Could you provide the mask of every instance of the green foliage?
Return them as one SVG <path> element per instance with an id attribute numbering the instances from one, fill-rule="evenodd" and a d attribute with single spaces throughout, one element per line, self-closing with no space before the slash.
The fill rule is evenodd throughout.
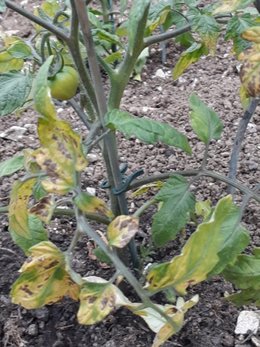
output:
<path id="1" fill-rule="evenodd" d="M 198 302 L 198 294 L 184 302 L 188 288 L 216 275 L 222 275 L 236 286 L 240 292 L 230 295 L 227 299 L 239 305 L 253 303 L 260 306 L 260 251 L 256 248 L 252 255 L 241 254 L 250 243 L 249 233 L 241 225 L 243 211 L 233 201 L 231 196 L 224 196 L 215 204 L 211 201 L 196 200 L 195 189 L 203 196 L 199 183 L 202 175 L 226 182 L 226 177 L 207 170 L 207 149 L 201 168 L 172 173 L 136 180 L 141 171 L 126 174 L 127 167 L 120 167 L 116 144 L 116 130 L 128 137 L 133 136 L 148 144 L 160 143 L 179 148 L 188 154 L 192 153 L 187 137 L 169 124 L 142 117 L 136 117 L 120 109 L 120 101 L 130 77 L 141 80 L 141 72 L 149 52 L 149 45 L 172 37 L 185 48 L 173 70 L 174 80 L 203 56 L 214 54 L 220 33 L 225 31 L 225 40 L 233 40 L 233 51 L 243 63 L 241 71 L 241 99 L 246 106 L 252 96 L 257 98 L 260 94 L 259 65 L 260 61 L 259 40 L 259 14 L 246 7 L 254 1 L 224 0 L 200 8 L 200 0 L 168 1 L 134 0 L 129 9 L 127 1 L 120 0 L 120 15 L 114 17 L 110 2 L 102 2 L 103 7 L 87 8 L 88 22 L 76 24 L 82 20 L 77 12 L 79 4 L 85 6 L 85 0 L 75 2 L 48 0 L 37 6 L 34 13 L 41 21 L 35 23 L 36 35 L 29 41 L 13 36 L 2 36 L 4 48 L 0 51 L 0 115 L 5 116 L 19 110 L 31 103 L 39 114 L 37 125 L 39 148 L 24 150 L 23 154 L 0 162 L 0 177 L 10 175 L 21 169 L 25 170 L 25 177 L 13 184 L 8 211 L 10 233 L 15 243 L 29 256 L 11 290 L 12 301 L 28 309 L 33 309 L 62 300 L 66 295 L 79 302 L 78 321 L 86 325 L 98 323 L 122 306 L 142 318 L 156 335 L 152 347 L 158 347 L 183 327 L 185 313 Z M 142 225 L 142 216 L 152 204 L 159 208 L 146 219 L 151 221 L 151 238 L 155 247 L 163 247 L 183 230 L 189 237 L 179 254 L 167 262 L 156 263 L 145 273 L 136 258 L 135 240 Z M 189 98 L 191 127 L 208 149 L 210 141 L 219 139 L 224 127 L 218 115 L 193 93 Z M 72 269 L 74 250 L 83 234 L 89 237 L 95 248 L 91 257 L 107 263 L 116 270 L 109 281 L 96 276 L 82 277 Z M 100 198 L 82 190 L 82 186 L 88 186 L 81 175 L 88 167 L 86 156 L 94 146 L 103 156 L 107 177 L 100 186 L 109 190 L 108 196 Z M 45 226 L 54 216 L 62 218 L 61 213 L 74 216 L 77 225 L 68 250 L 62 251 L 49 240 Z M 89 128 L 85 141 L 67 122 L 57 117 L 57 102 L 52 99 L 69 100 L 78 117 Z M 132 200 L 146 193 L 151 198 L 140 205 L 133 215 L 129 215 L 126 190 L 137 189 L 131 196 Z M 52 83 L 57 74 L 67 69 L 73 72 L 76 80 L 56 85 L 57 93 L 53 92 Z M 123 278 L 133 288 L 142 301 L 132 303 L 118 287 Z M 259 195 L 236 181 L 235 186 L 245 193 L 242 206 L 251 198 L 260 201 Z M 136 271 L 146 274 L 146 286 L 135 277 L 126 260 L 130 257 L 126 249 L 130 250 L 131 259 Z M 160 305 L 150 293 L 165 292 L 168 303 Z M 98 70 L 98 62 L 106 75 L 106 93 L 102 84 L 102 77 Z M 5 2 L 0 0 L 0 12 L 5 10 Z M 147 251 L 142 244 L 139 252 L 147 255 Z M 93 229 L 91 220 L 100 224 Z M 182 34 L 177 35 L 176 30 L 183 29 Z M 91 45 L 85 48 L 85 40 Z"/>
<path id="2" fill-rule="evenodd" d="M 114 130 L 118 130 L 124 133 L 127 137 L 134 136 L 144 142 L 153 144 L 151 143 L 161 142 L 168 145 L 173 146 L 180 148 L 186 152 L 190 154 L 191 153 L 191 149 L 185 136 L 169 125 L 156 121 L 147 118 L 138 118 L 133 116 L 127 112 L 114 109 L 106 115 L 106 124 L 109 128 Z"/>
<path id="3" fill-rule="evenodd" d="M 174 176 L 167 181 L 159 192 L 155 197 L 156 201 L 163 203 L 158 212 L 153 216 L 152 231 L 153 242 L 158 246 L 163 246 L 169 241 L 174 239 L 179 231 L 184 228 L 190 216 L 194 209 L 195 203 L 195 197 L 189 190 L 189 182 L 184 177 L 178 176 Z"/>

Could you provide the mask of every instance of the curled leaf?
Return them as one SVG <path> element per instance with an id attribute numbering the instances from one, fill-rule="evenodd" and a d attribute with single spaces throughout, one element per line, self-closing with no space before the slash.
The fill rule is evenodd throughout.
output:
<path id="1" fill-rule="evenodd" d="M 121 248 L 125 247 L 138 231 L 139 222 L 138 218 L 137 218 L 130 216 L 125 215 L 121 215 L 116 218 L 110 223 L 108 227 L 107 234 L 109 240 L 109 244 L 116 247 Z"/>

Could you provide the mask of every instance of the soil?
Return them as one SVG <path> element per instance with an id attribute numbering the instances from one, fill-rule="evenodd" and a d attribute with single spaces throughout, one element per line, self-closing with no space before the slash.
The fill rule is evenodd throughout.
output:
<path id="1" fill-rule="evenodd" d="M 121 107 L 139 117 L 146 116 L 169 123 L 187 135 L 193 150 L 192 156 L 185 155 L 180 150 L 162 145 L 146 145 L 133 138 L 125 139 L 119 134 L 118 138 L 120 158 L 121 162 L 128 162 L 129 173 L 143 167 L 146 175 L 162 173 L 168 170 L 180 170 L 198 167 L 203 157 L 203 145 L 192 131 L 189 121 L 188 97 L 193 92 L 198 95 L 219 114 L 224 124 L 224 129 L 221 139 L 212 143 L 209 153 L 208 168 L 227 175 L 230 152 L 237 127 L 243 112 L 239 98 L 239 89 L 240 83 L 237 71 L 238 62 L 232 57 L 230 45 L 221 40 L 214 57 L 208 57 L 195 64 L 175 83 L 170 73 L 181 52 L 180 48 L 172 42 L 168 44 L 166 64 L 162 64 L 159 46 L 151 47 L 147 64 L 142 73 L 142 81 L 131 81 L 125 93 Z M 0 215 L 0 313 L 0 346 L 24 347 L 41 347 L 45 346 L 58 347 L 76 346 L 111 347 L 151 347 L 154 335 L 142 320 L 123 309 L 108 317 L 104 322 L 91 326 L 80 326 L 76 319 L 78 304 L 67 299 L 54 305 L 29 311 L 11 303 L 9 295 L 11 285 L 18 276 L 18 271 L 25 259 L 23 253 L 13 243 L 8 232 L 8 221 L 6 215 Z M 200 301 L 187 315 L 183 329 L 163 346 L 202 347 L 229 347 L 236 346 L 240 339 L 234 333 L 237 317 L 242 308 L 237 308 L 224 299 L 225 294 L 234 291 L 232 285 L 217 277 L 192 288 L 189 295 L 199 293 Z M 37 113 L 30 109 L 21 114 L 2 117 L 0 125 L 0 133 L 15 125 L 25 128 L 25 133 L 19 138 L 8 139 L 0 137 L 0 157 L 2 161 L 27 148 L 36 148 L 38 144 L 36 134 Z M 260 129 L 258 108 L 248 127 L 239 162 L 238 179 L 252 189 L 259 180 L 259 133 Z M 106 268 L 88 255 L 93 243 L 85 238 L 79 242 L 73 266 L 78 272 L 87 276 L 93 275 L 109 278 L 113 269 Z M 75 230 L 74 218 L 54 218 L 49 227 L 51 240 L 65 251 Z M 100 153 L 94 150 L 95 158 L 86 170 L 82 181 L 83 189 L 96 188 L 97 196 L 105 196 L 106 192 L 96 187 L 105 179 Z M 252 241 L 250 247 L 260 247 L 260 236 L 259 205 L 251 201 L 246 209 L 242 224 L 249 230 Z M 32 28 L 25 19 L 9 11 L 1 19 L 1 29 L 26 38 L 32 34 Z M 213 203 L 226 194 L 226 185 L 208 179 L 200 182 L 199 187 L 193 186 L 198 199 L 211 199 Z M 166 248 L 150 252 L 144 261 L 149 263 L 169 260 L 180 251 L 180 246 L 189 235 L 190 231 L 168 244 Z M 0 206 L 8 205 L 10 189 L 13 182 L 24 173 L 20 172 L 10 177 L 0 178 Z M 63 103 L 58 106 L 60 117 L 69 120 L 75 129 L 86 136 L 86 132 L 73 111 Z M 151 217 L 149 213 L 142 218 L 141 233 L 137 237 L 138 247 L 147 248 L 151 224 Z M 133 201 L 130 196 L 129 208 L 132 213 L 142 202 L 143 196 Z M 156 77 L 159 68 L 164 72 L 164 77 Z M 238 203 L 242 199 L 238 193 L 235 198 Z M 32 8 L 33 0 L 27 5 Z M 251 346 L 250 342 L 241 345 Z"/>

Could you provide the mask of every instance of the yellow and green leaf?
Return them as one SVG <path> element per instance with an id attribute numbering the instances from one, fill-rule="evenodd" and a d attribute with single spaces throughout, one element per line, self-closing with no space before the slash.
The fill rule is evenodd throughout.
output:
<path id="1" fill-rule="evenodd" d="M 213 14 L 223 13 L 227 13 L 237 11 L 235 10 L 241 9 L 246 7 L 254 1 L 252 0 L 222 0 L 218 1 L 217 5 L 214 11 L 213 10 Z"/>
<path id="2" fill-rule="evenodd" d="M 11 71 L 20 71 L 22 68 L 24 64 L 24 63 L 23 59 L 18 58 L 14 58 L 11 54 L 6 51 L 4 51 L 0 53 L 0 73 L 3 73 Z"/>
<path id="3" fill-rule="evenodd" d="M 35 216 L 28 211 L 28 204 L 36 179 L 31 179 L 24 182 L 19 182 L 19 181 L 14 184 L 11 192 L 8 218 L 9 216 L 9 230 L 12 237 L 15 243 L 27 254 L 28 249 L 39 242 L 47 240 L 47 233 L 38 217 Z"/>
<path id="4" fill-rule="evenodd" d="M 108 217 L 109 219 L 113 219 L 113 214 L 104 201 L 94 196 L 88 194 L 84 192 L 81 193 L 75 197 L 74 201 L 76 205 L 82 212 L 89 213 L 97 214 Z"/>
<path id="5" fill-rule="evenodd" d="M 147 275 L 148 289 L 152 291 L 169 287 L 173 287 L 177 293 L 186 294 L 187 287 L 194 285 L 204 280 L 210 276 L 220 273 L 226 266 L 234 261 L 239 253 L 249 244 L 249 237 L 244 228 L 239 225 L 240 212 L 233 202 L 231 196 L 227 196 L 219 201 L 209 220 L 199 225 L 197 229 L 191 236 L 183 248 L 181 254 L 175 257 L 171 261 L 154 266 Z"/>
<path id="6" fill-rule="evenodd" d="M 120 248 L 124 248 L 130 241 L 135 235 L 138 231 L 139 223 L 139 219 L 132 216 L 123 215 L 121 215 L 117 217 L 109 224 L 107 231 L 107 235 L 109 242 L 110 245 L 113 246 Z"/>
<path id="7" fill-rule="evenodd" d="M 89 325 L 94 324 L 101 321 L 108 315 L 113 311 L 124 305 L 131 303 L 116 286 L 99 277 L 92 276 L 92 277 L 83 278 L 84 281 L 81 289 L 79 297 L 80 301 L 80 307 L 77 316 L 78 320 L 80 324 Z"/>
<path id="8" fill-rule="evenodd" d="M 65 269 L 65 256 L 54 244 L 48 241 L 44 241 L 30 248 L 29 253 L 30 256 L 20 270 L 21 274 L 14 284 L 13 284 L 11 292 L 12 302 L 20 305 L 27 309 L 32 309 L 39 308 L 45 305 L 60 301 L 63 297 L 68 296 L 75 300 L 78 300 L 79 290 L 79 286 L 75 282 L 74 283 Z"/>
<path id="9" fill-rule="evenodd" d="M 35 205 L 30 208 L 30 213 L 35 215 L 36 216 L 43 222 L 47 224 L 49 223 L 51 219 L 56 205 L 55 204 L 55 200 L 54 202 L 53 196 L 46 196 L 42 198 L 35 204 Z"/>

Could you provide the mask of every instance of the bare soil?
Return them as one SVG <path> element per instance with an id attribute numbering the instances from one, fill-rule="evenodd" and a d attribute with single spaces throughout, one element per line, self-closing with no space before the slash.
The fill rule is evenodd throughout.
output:
<path id="1" fill-rule="evenodd" d="M 229 43 L 220 42 L 215 57 L 208 57 L 195 64 L 175 83 L 170 73 L 181 52 L 180 48 L 172 42 L 168 44 L 166 64 L 162 65 L 159 47 L 155 45 L 150 51 L 150 55 L 142 74 L 142 82 L 131 81 L 126 91 L 121 107 L 139 117 L 145 116 L 171 124 L 187 135 L 193 150 L 192 156 L 185 155 L 180 150 L 162 145 L 146 145 L 133 138 L 125 139 L 119 134 L 118 139 L 121 162 L 127 162 L 130 173 L 142 167 L 147 175 L 198 167 L 203 157 L 203 145 L 192 131 L 189 121 L 188 97 L 194 92 L 198 95 L 219 114 L 224 124 L 224 129 L 221 139 L 212 143 L 209 154 L 208 168 L 224 174 L 228 173 L 228 163 L 234 136 L 240 119 L 243 113 L 238 94 L 240 83 L 236 67 L 238 63 L 232 56 Z M 76 319 L 78 304 L 68 300 L 36 310 L 29 311 L 12 304 L 9 297 L 10 287 L 18 276 L 18 271 L 26 257 L 13 243 L 8 232 L 8 221 L 5 215 L 0 216 L 0 346 L 23 347 L 41 347 L 45 346 L 58 347 L 76 346 L 111 347 L 149 347 L 152 343 L 154 335 L 142 320 L 123 309 L 110 316 L 102 323 L 92 326 L 80 326 Z M 189 294 L 200 293 L 200 302 L 187 315 L 184 329 L 163 346 L 200 347 L 219 347 L 238 346 L 238 338 L 234 333 L 236 321 L 240 310 L 225 300 L 225 294 L 234 290 L 233 286 L 218 277 L 193 287 Z M 36 148 L 38 144 L 36 134 L 37 113 L 30 109 L 18 116 L 14 115 L 1 118 L 0 133 L 14 125 L 23 127 L 27 130 L 20 139 L 12 139 L 0 138 L 0 161 L 6 159 L 26 148 Z M 253 187 L 259 180 L 260 137 L 259 106 L 248 127 L 239 162 L 238 179 L 249 187 Z M 78 244 L 74 265 L 76 270 L 87 276 L 94 275 L 109 278 L 112 270 L 104 268 L 96 261 L 88 257 L 92 242 L 84 238 Z M 75 230 L 74 218 L 54 218 L 49 227 L 51 240 L 65 251 Z M 97 157 L 85 171 L 82 184 L 83 188 L 94 187 L 98 196 L 105 196 L 107 193 L 96 187 L 106 178 L 99 151 L 93 150 Z M 251 200 L 243 219 L 243 224 L 249 230 L 252 241 L 251 247 L 260 247 L 260 234 L 259 207 Z M 211 199 L 214 203 L 226 194 L 226 185 L 208 179 L 200 182 L 199 186 L 193 187 L 198 199 Z M 179 253 L 181 246 L 192 230 L 170 243 L 163 249 L 153 249 L 144 260 L 145 263 L 164 261 Z M 32 29 L 28 22 L 9 10 L 0 21 L 1 30 L 14 30 L 17 35 L 27 37 L 31 35 Z M 0 179 L 0 206 L 7 206 L 12 183 L 23 174 L 18 174 Z M 58 106 L 60 117 L 69 120 L 84 137 L 88 134 L 74 112 L 64 104 Z M 151 216 L 148 212 L 142 219 L 141 233 L 136 238 L 139 247 L 148 247 L 151 223 Z M 143 203 L 143 196 L 134 201 L 130 198 L 129 207 L 131 212 Z M 165 74 L 165 78 L 155 76 L 158 69 L 162 69 Z M 241 198 L 237 193 L 235 201 L 240 202 Z M 249 343 L 242 346 L 251 346 Z"/>

